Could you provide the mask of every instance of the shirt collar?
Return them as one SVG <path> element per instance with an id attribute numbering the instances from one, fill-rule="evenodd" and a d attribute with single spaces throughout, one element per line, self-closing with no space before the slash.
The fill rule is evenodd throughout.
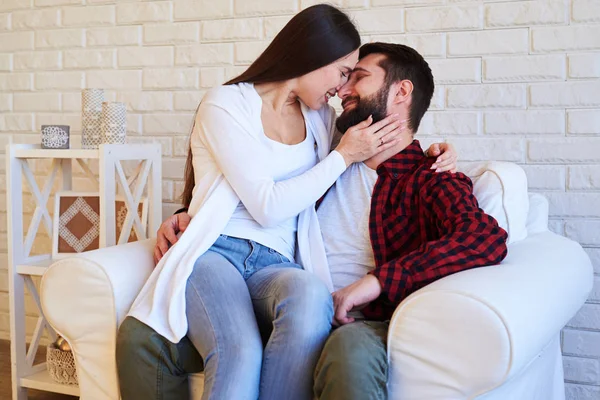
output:
<path id="1" fill-rule="evenodd" d="M 414 166 L 425 157 L 424 153 L 418 140 L 413 140 L 413 142 L 400 152 L 385 161 L 377 167 L 377 172 L 380 176 L 384 174 L 390 176 L 394 179 L 398 179 L 405 174 L 413 170 Z"/>

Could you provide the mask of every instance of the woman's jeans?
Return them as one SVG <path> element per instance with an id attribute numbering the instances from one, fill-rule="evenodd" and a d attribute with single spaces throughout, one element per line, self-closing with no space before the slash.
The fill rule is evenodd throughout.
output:
<path id="1" fill-rule="evenodd" d="M 120 327 L 117 344 L 117 359 L 122 399 L 176 399 L 189 398 L 187 374 L 204 369 L 205 377 L 204 399 L 308 399 L 312 398 L 313 372 L 320 353 L 330 331 L 333 312 L 331 296 L 326 287 L 317 277 L 303 270 L 275 251 L 252 241 L 221 235 L 209 251 L 197 260 L 186 287 L 186 310 L 188 322 L 188 334 L 179 344 L 173 344 L 147 326 L 132 318 L 127 318 Z M 190 349 L 190 341 L 200 355 Z"/>

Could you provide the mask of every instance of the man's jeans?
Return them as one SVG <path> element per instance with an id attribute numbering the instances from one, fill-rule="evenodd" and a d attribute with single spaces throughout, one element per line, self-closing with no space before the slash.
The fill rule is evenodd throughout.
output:
<path id="1" fill-rule="evenodd" d="M 205 383 L 203 399 L 258 399 L 295 399 L 305 400 L 312 396 L 312 373 L 330 330 L 333 313 L 331 296 L 326 287 L 317 277 L 303 270 L 275 251 L 252 241 L 221 235 L 209 251 L 198 259 L 186 288 L 186 310 L 188 322 L 188 335 L 178 344 L 171 343 L 147 326 L 132 318 L 127 318 L 120 327 L 117 344 L 117 358 L 122 399 L 189 399 L 187 373 L 200 371 L 204 367 Z"/>
<path id="2" fill-rule="evenodd" d="M 388 370 L 387 358 L 386 354 L 387 338 L 389 322 L 357 321 L 334 330 L 327 341 L 317 365 L 315 372 L 315 397 L 320 400 L 383 400 L 387 399 L 387 390 L 386 386 Z"/>

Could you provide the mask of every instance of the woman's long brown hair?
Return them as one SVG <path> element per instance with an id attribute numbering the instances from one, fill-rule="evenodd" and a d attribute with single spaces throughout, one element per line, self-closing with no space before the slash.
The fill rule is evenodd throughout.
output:
<path id="1" fill-rule="evenodd" d="M 225 83 L 226 85 L 244 82 L 257 84 L 262 83 L 283 81 L 301 76 L 327 65 L 349 54 L 360 47 L 360 36 L 355 26 L 345 13 L 330 5 L 320 4 L 305 9 L 293 17 L 276 36 L 263 53 L 239 76 Z M 188 153 L 185 171 L 185 185 L 181 198 L 183 205 L 187 208 L 190 204 L 195 183 L 191 148 Z M 196 116 L 194 116 L 193 133 Z"/>

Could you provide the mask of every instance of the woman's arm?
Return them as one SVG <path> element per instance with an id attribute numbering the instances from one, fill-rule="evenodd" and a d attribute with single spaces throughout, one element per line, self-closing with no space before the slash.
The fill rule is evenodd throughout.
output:
<path id="1" fill-rule="evenodd" d="M 348 129 L 337 148 L 313 168 L 299 176 L 277 182 L 273 180 L 273 173 L 264 161 L 267 156 L 262 132 L 256 132 L 256 122 L 249 120 L 247 112 L 238 106 L 236 114 L 229 111 L 237 109 L 234 103 L 230 106 L 205 99 L 199 108 L 191 143 L 192 151 L 195 157 L 200 153 L 201 146 L 208 149 L 222 172 L 248 211 L 257 222 L 263 226 L 274 226 L 287 219 L 295 216 L 316 202 L 345 170 L 351 163 L 365 160 L 397 144 L 400 124 L 398 115 L 392 115 L 376 123 L 370 118 Z M 202 160 L 199 156 L 194 162 L 194 168 L 199 171 Z"/>
<path id="2" fill-rule="evenodd" d="M 314 167 L 299 176 L 278 182 L 272 179 L 273 174 L 265 161 L 265 148 L 260 136 L 251 130 L 250 121 L 243 121 L 223 108 L 207 101 L 200 107 L 197 117 L 195 130 L 192 134 L 192 151 L 195 155 L 199 146 L 205 146 L 211 153 L 218 166 L 248 211 L 257 222 L 265 227 L 277 225 L 284 220 L 295 216 L 316 202 L 346 169 L 346 163 L 340 153 L 334 151 Z M 202 160 L 194 160 L 195 169 L 200 164 Z"/>
<path id="3" fill-rule="evenodd" d="M 437 157 L 436 162 L 432 165 L 431 169 L 436 169 L 436 172 L 442 172 L 449 171 L 453 173 L 457 172 L 457 167 L 456 163 L 457 159 L 457 153 L 455 147 L 450 143 L 433 143 L 425 152 L 426 157 Z"/>

